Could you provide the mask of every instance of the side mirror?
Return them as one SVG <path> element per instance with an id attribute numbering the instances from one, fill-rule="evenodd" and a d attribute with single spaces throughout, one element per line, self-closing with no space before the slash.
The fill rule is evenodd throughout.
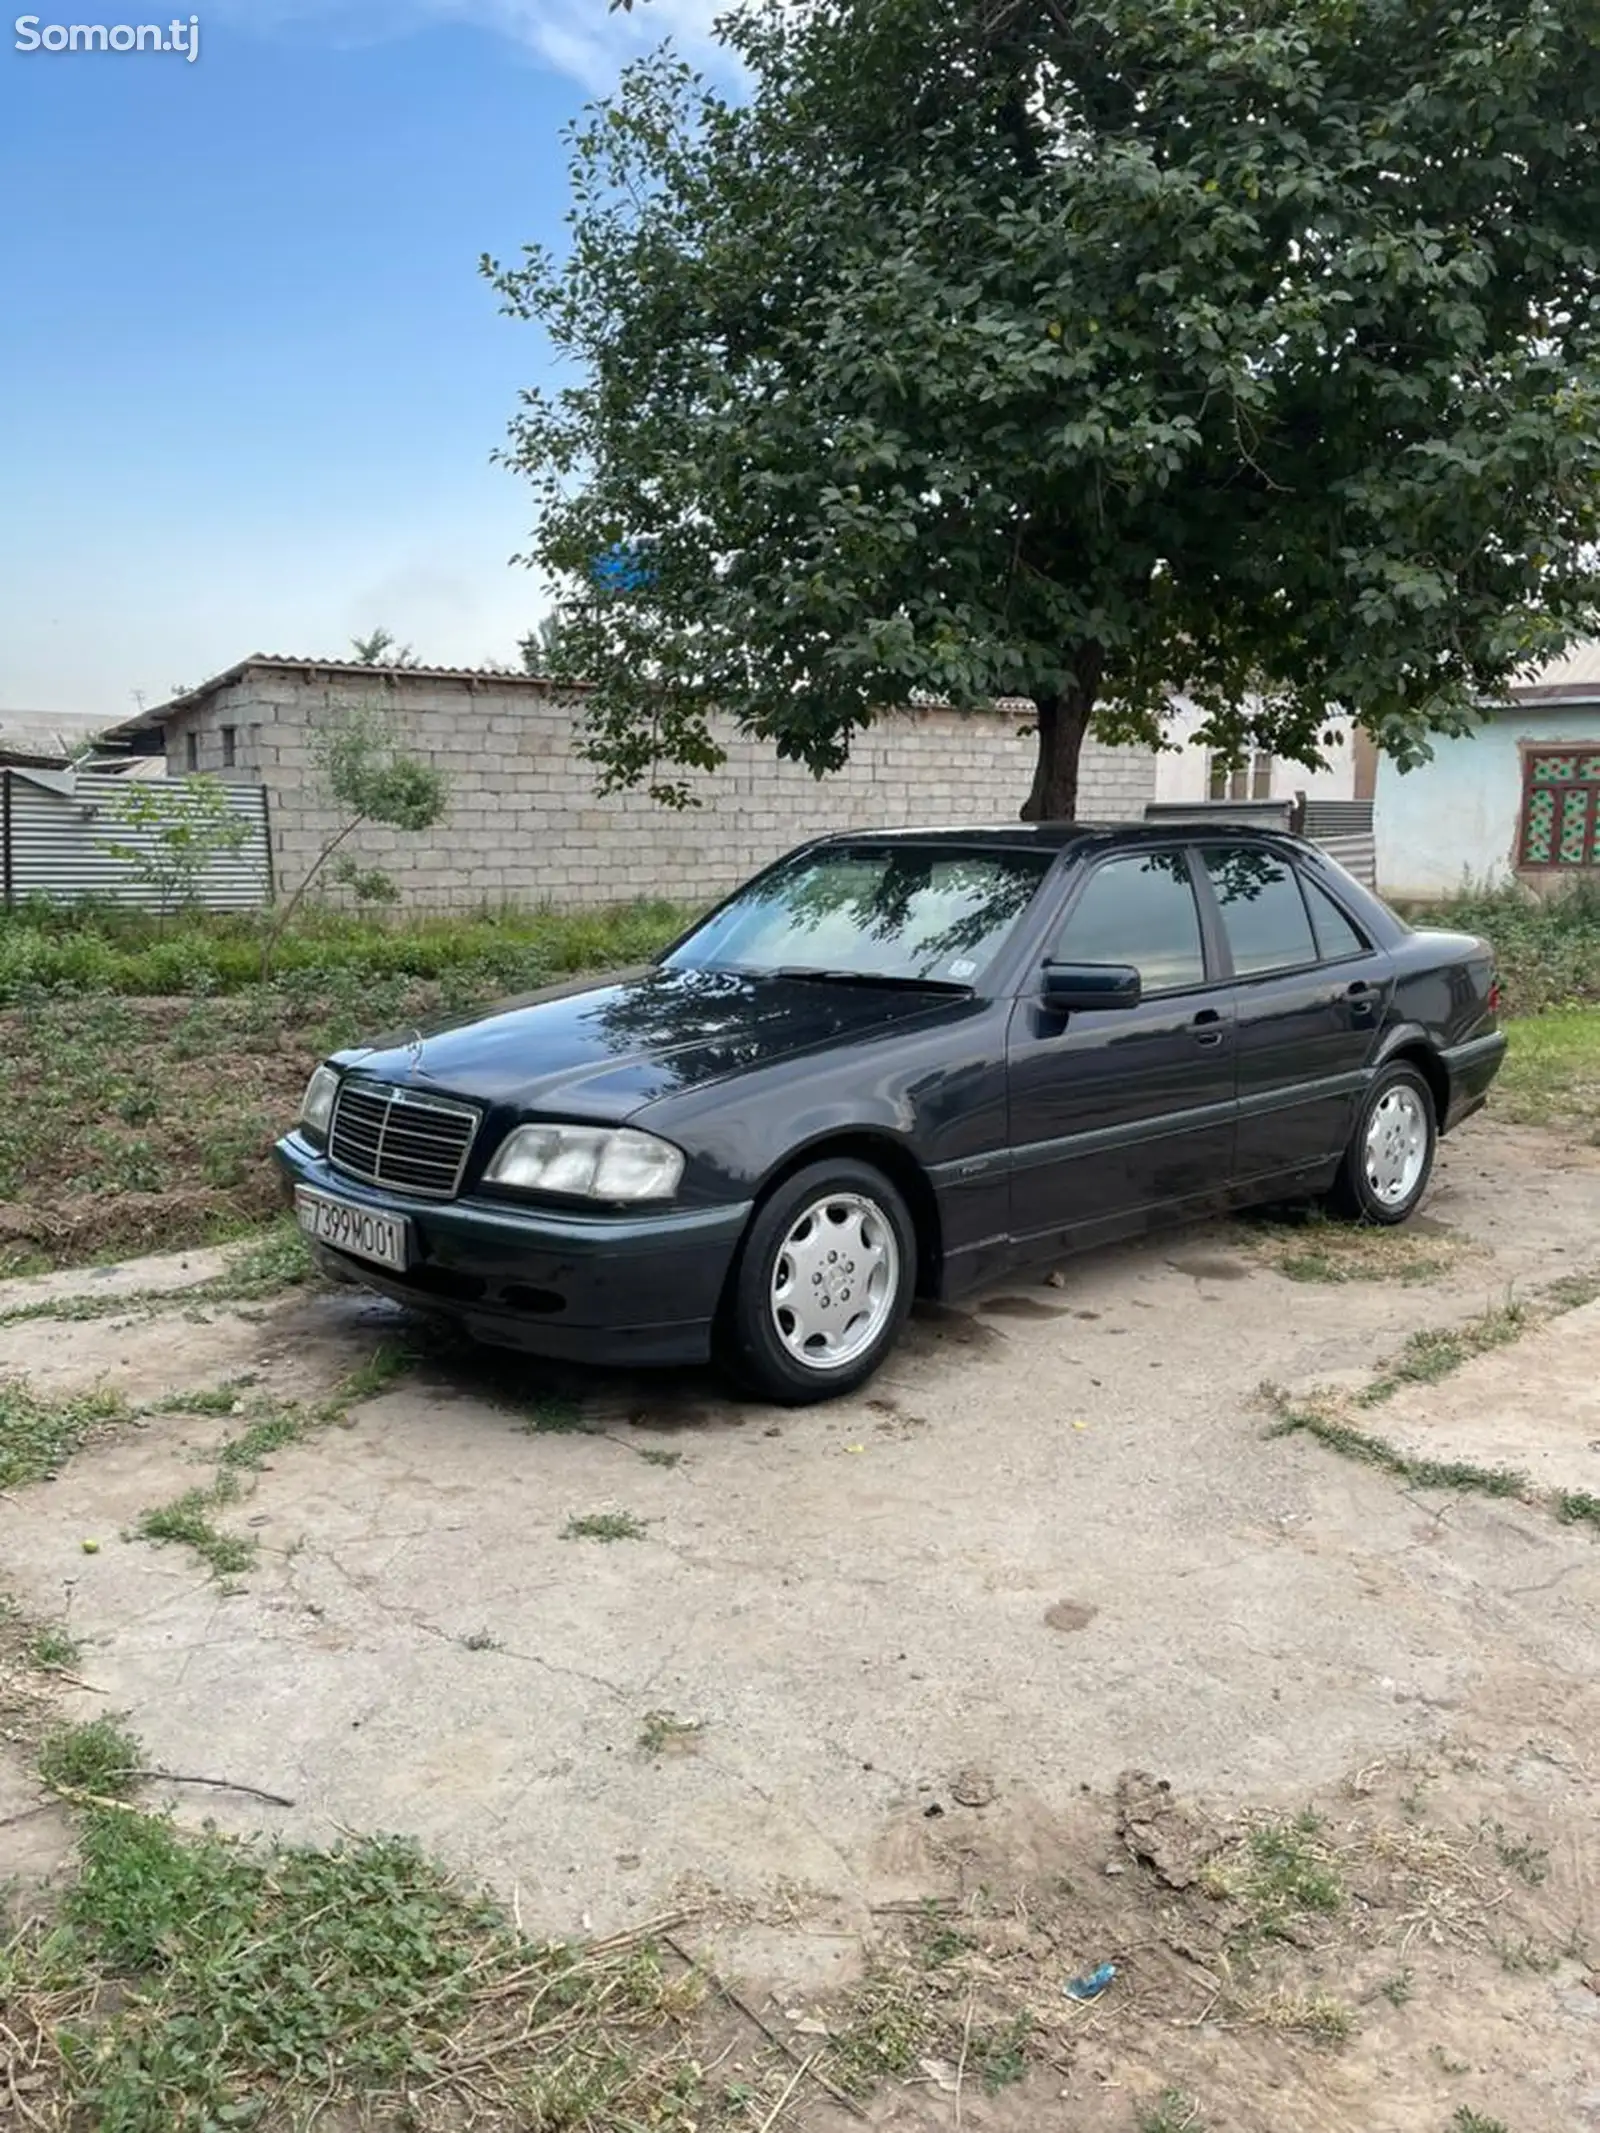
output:
<path id="1" fill-rule="evenodd" d="M 1142 995 L 1140 972 L 1129 965 L 1046 962 L 1042 978 L 1042 994 L 1048 1004 L 1062 1010 L 1128 1009 L 1139 1005 Z"/>

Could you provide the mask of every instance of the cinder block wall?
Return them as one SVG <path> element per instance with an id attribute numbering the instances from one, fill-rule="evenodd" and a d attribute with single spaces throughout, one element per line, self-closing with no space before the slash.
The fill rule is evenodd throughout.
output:
<path id="1" fill-rule="evenodd" d="M 1032 775 L 1033 742 L 1016 731 L 1025 711 L 1014 706 L 977 714 L 918 709 L 888 717 L 858 741 L 846 770 L 822 780 L 729 729 L 725 767 L 696 783 L 702 806 L 678 813 L 635 793 L 597 797 L 592 766 L 574 752 L 575 706 L 548 685 L 529 678 L 374 674 L 372 684 L 263 666 L 168 715 L 165 746 L 174 775 L 186 766 L 188 733 L 196 735 L 200 771 L 224 772 L 223 728 L 233 728 L 232 779 L 258 778 L 268 787 L 274 872 L 279 894 L 292 890 L 337 821 L 316 792 L 312 729 L 363 696 L 384 703 L 408 746 L 448 774 L 452 806 L 440 827 L 419 835 L 366 826 L 342 850 L 389 873 L 411 907 L 446 909 L 506 903 L 607 904 L 647 895 L 708 902 L 779 853 L 812 835 L 856 827 L 1015 819 Z M 1080 816 L 1136 820 L 1155 790 L 1152 754 L 1091 744 L 1084 750 Z"/>

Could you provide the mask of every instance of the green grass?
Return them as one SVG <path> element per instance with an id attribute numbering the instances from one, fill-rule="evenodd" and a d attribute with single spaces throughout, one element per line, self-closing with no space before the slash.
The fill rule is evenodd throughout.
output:
<path id="1" fill-rule="evenodd" d="M 1231 1936 L 1237 1945 L 1282 1938 L 1311 1915 L 1332 1915 L 1341 1909 L 1345 1896 L 1332 1853 L 1320 1841 L 1321 1822 L 1308 1812 L 1292 1821 L 1261 1825 L 1204 1865 L 1200 1881 L 1208 1894 L 1233 1903 L 1239 1918 Z"/>
<path id="2" fill-rule="evenodd" d="M 1360 1404 L 1369 1407 L 1380 1404 L 1407 1386 L 1436 1383 L 1476 1356 L 1515 1342 L 1535 1322 L 1528 1306 L 1515 1300 L 1491 1308 L 1469 1322 L 1456 1327 L 1422 1329 L 1411 1335 L 1398 1352 L 1386 1362 L 1360 1396 Z"/>
<path id="3" fill-rule="evenodd" d="M 571 1517 L 561 1532 L 560 1538 L 591 1540 L 608 1543 L 630 1540 L 641 1540 L 648 1537 L 648 1525 L 631 1513 L 606 1511 Z"/>
<path id="4" fill-rule="evenodd" d="M 255 1562 L 256 1545 L 253 1540 L 227 1533 L 217 1526 L 211 1514 L 237 1500 L 240 1491 L 232 1475 L 224 1472 L 210 1486 L 191 1489 L 170 1502 L 142 1512 L 134 1528 L 136 1537 L 155 1543 L 184 1545 L 223 1581 L 245 1573 Z"/>
<path id="5" fill-rule="evenodd" d="M 1518 1020 L 1511 1026 L 1508 1052 L 1491 1098 L 1496 1115 L 1515 1122 L 1540 1125 L 1576 1125 L 1587 1129 L 1591 1140 L 1600 1140 L 1600 1008 L 1591 1006 L 1556 1010 Z"/>
<path id="6" fill-rule="evenodd" d="M 33 1632 L 26 1647 L 26 1658 L 31 1665 L 42 1672 L 65 1672 L 76 1668 L 82 1656 L 82 1643 L 61 1625 L 42 1625 Z"/>
<path id="7" fill-rule="evenodd" d="M 107 1715 L 85 1723 L 58 1727 L 46 1735 L 38 1751 L 38 1772 L 42 1782 L 53 1790 L 90 1795 L 96 1798 L 125 1799 L 136 1787 L 135 1773 L 143 1762 L 140 1746 L 115 1717 Z"/>
<path id="8" fill-rule="evenodd" d="M 1259 1216 L 1249 1219 L 1246 1231 L 1257 1257 L 1286 1279 L 1307 1284 L 1341 1284 L 1359 1281 L 1385 1281 L 1407 1286 L 1429 1282 L 1446 1273 L 1465 1247 L 1462 1240 L 1408 1230 L 1341 1222 L 1318 1208 L 1304 1214 Z"/>
<path id="9" fill-rule="evenodd" d="M 1509 2133 L 1509 2129 L 1504 2121 L 1481 2114 L 1464 2105 L 1457 2108 L 1450 2121 L 1450 2133 Z"/>
<path id="10" fill-rule="evenodd" d="M 505 909 L 468 915 L 397 914 L 391 918 L 314 907 L 304 911 L 276 945 L 274 978 L 279 989 L 348 972 L 360 977 L 435 980 L 465 975 L 488 990 L 531 988 L 566 974 L 644 961 L 691 920 L 692 911 L 660 899 L 574 912 Z M 0 919 L 0 1005 L 21 1003 L 41 992 L 162 996 L 254 993 L 260 990 L 263 922 L 258 915 L 188 914 L 169 919 L 164 929 L 146 915 L 109 908 L 55 907 L 30 903 Z"/>
<path id="11" fill-rule="evenodd" d="M 227 1240 L 280 1204 L 271 1143 L 294 1119 L 305 1080 L 316 1060 L 346 1043 L 476 1012 L 490 1003 L 581 971 L 601 971 L 646 960 L 686 923 L 689 913 L 664 903 L 580 913 L 508 912 L 449 918 L 410 913 L 380 920 L 314 911 L 285 938 L 282 968 L 261 984 L 259 920 L 206 914 L 175 920 L 164 932 L 136 913 L 30 910 L 0 915 L 0 1085 L 26 1094 L 0 1117 L 0 1195 L 15 1217 L 0 1255 L 0 1274 Z"/>
<path id="12" fill-rule="evenodd" d="M 59 1398 L 36 1391 L 21 1379 L 0 1379 L 0 1488 L 11 1488 L 48 1478 L 59 1471 L 72 1454 L 130 1419 L 131 1409 L 122 1394 L 106 1388 Z"/>
<path id="13" fill-rule="evenodd" d="M 412 1845 L 395 1837 L 356 1838 L 331 1849 L 235 1842 L 212 1831 L 188 1834 L 161 1817 L 103 1810 L 84 1813 L 78 1832 L 78 1870 L 55 1925 L 35 1925 L 0 1949 L 0 1993 L 13 2034 L 27 2037 L 43 2077 L 32 2083 L 39 2123 L 92 2125 L 108 2133 L 218 2133 L 227 2126 L 419 2122 L 413 2100 L 426 2095 L 428 2124 L 477 2120 L 550 2129 L 627 2125 L 683 2133 L 706 2123 L 705 2079 L 688 2043 L 700 1980 L 680 1974 L 642 1935 L 586 1948 L 526 1941 L 494 1904 L 456 1885 Z M 121 1740 L 116 1753 L 138 1759 L 137 1744 Z"/>
<path id="14" fill-rule="evenodd" d="M 1485 1468 L 1469 1462 L 1418 1458 L 1407 1455 L 1385 1440 L 1360 1429 L 1316 1405 L 1283 1404 L 1269 1432 L 1272 1437 L 1304 1433 L 1341 1456 L 1380 1470 L 1417 1488 L 1436 1488 L 1526 1500 L 1533 1496 L 1528 1476 L 1507 1468 Z"/>

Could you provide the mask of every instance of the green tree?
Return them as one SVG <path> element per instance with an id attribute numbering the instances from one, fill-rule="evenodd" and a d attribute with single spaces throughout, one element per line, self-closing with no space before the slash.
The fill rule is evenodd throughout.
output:
<path id="1" fill-rule="evenodd" d="M 419 664 L 411 645 L 401 645 L 387 629 L 378 628 L 366 635 L 351 638 L 352 659 L 356 664 L 390 668 L 411 668 Z"/>
<path id="2" fill-rule="evenodd" d="M 364 825 L 376 823 L 416 834 L 441 822 L 449 805 L 449 783 L 442 772 L 405 748 L 389 711 L 380 703 L 364 702 L 343 707 L 313 733 L 312 745 L 318 786 L 337 821 L 291 895 L 279 907 L 263 944 L 262 973 L 268 976 L 278 943 L 302 901 L 343 845 Z M 331 876 L 364 903 L 393 902 L 398 896 L 393 883 L 379 870 L 340 860 Z"/>
<path id="3" fill-rule="evenodd" d="M 250 824 L 235 811 L 225 790 L 213 777 L 192 774 L 179 783 L 125 778 L 102 804 L 101 814 L 124 835 L 96 840 L 100 850 L 129 869 L 154 900 L 160 926 L 173 911 L 196 902 L 205 875 L 217 860 L 236 854 L 250 837 Z"/>
<path id="4" fill-rule="evenodd" d="M 573 375 L 525 394 L 506 456 L 531 478 L 540 509 L 528 559 L 559 584 L 561 668 L 590 680 L 585 743 L 607 786 L 638 784 L 682 803 L 690 768 L 715 766 L 714 709 L 824 774 L 883 709 L 923 697 L 971 707 L 1012 695 L 1031 699 L 1039 747 L 1025 815 L 1072 813 L 1082 737 L 1155 742 L 1176 688 L 1201 705 L 1222 753 L 1258 746 L 1313 765 L 1330 717 L 1355 714 L 1400 762 L 1425 755 L 1430 733 L 1463 731 L 1520 670 L 1598 624 L 1600 41 L 1595 0 L 1019 0 L 749 0 L 721 25 L 745 87 L 720 95 L 665 51 L 639 64 L 571 130 L 571 246 L 484 265 L 510 313 L 539 323 Z"/>

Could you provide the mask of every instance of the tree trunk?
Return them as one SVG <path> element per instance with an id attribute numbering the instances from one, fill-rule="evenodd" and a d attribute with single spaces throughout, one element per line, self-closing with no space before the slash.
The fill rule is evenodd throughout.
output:
<path id="1" fill-rule="evenodd" d="M 1079 648 L 1073 684 L 1057 694 L 1035 697 L 1037 752 L 1032 788 L 1020 814 L 1024 821 L 1072 820 L 1076 815 L 1080 753 L 1090 722 L 1102 664 L 1100 648 L 1095 645 Z"/>

